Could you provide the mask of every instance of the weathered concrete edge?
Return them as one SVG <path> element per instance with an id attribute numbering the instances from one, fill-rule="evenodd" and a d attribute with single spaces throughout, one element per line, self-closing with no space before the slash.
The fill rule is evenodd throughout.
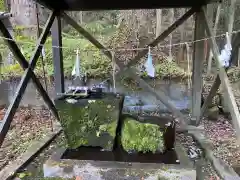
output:
<path id="1" fill-rule="evenodd" d="M 176 132 L 179 133 L 188 133 L 190 131 L 196 131 L 203 132 L 204 131 L 204 127 L 200 126 L 196 127 L 197 126 L 187 125 L 186 127 L 182 127 L 182 126 L 176 128 Z"/>
<path id="2" fill-rule="evenodd" d="M 181 142 L 175 142 L 174 148 L 177 154 L 178 160 L 179 158 L 180 163 L 178 166 L 181 168 L 190 169 L 194 169 L 194 166 L 192 162 L 189 158 L 185 149 L 180 143 Z M 49 163 L 51 164 L 53 162 L 60 162 L 60 161 L 64 163 L 73 162 L 71 161 L 78 162 L 94 162 L 94 164 L 98 164 L 97 161 L 89 160 L 75 160 L 61 159 L 62 156 L 66 150 L 65 148 L 59 148 L 57 151 L 52 154 L 46 162 L 46 164 Z M 142 163 L 144 168 L 144 164 L 149 165 L 151 165 L 150 164 L 154 166 L 153 164 L 157 165 L 157 168 L 159 164 L 155 163 Z M 114 163 L 121 164 L 121 162 L 107 162 L 106 160 L 107 164 L 113 164 L 109 167 L 112 167 Z M 101 164 L 104 164 L 104 161 L 101 161 Z M 140 164 L 138 163 L 129 163 L 132 164 Z M 176 165 L 169 165 L 174 167 Z"/>
<path id="3" fill-rule="evenodd" d="M 194 166 L 193 163 L 189 158 L 187 152 L 186 152 L 184 147 L 182 146 L 180 142 L 175 142 L 175 151 L 177 154 L 178 159 L 180 160 L 180 164 L 184 167 L 189 168 L 193 168 L 194 170 Z"/>
<path id="4" fill-rule="evenodd" d="M 83 167 L 88 165 L 86 164 L 90 164 L 93 166 L 97 168 L 110 169 L 123 169 L 121 168 L 127 169 L 129 168 L 133 170 L 141 170 L 143 169 L 147 171 L 150 170 L 156 170 L 156 172 L 162 172 L 163 170 L 167 172 L 166 169 L 170 169 L 168 173 L 172 173 L 177 172 L 181 174 L 182 174 L 182 178 L 189 178 L 193 180 L 196 179 L 196 170 L 193 166 L 193 165 L 189 159 L 185 150 L 179 142 L 175 142 L 175 150 L 181 153 L 177 153 L 180 163 L 179 165 L 168 164 L 148 163 L 130 163 L 111 161 L 105 161 L 83 160 L 79 160 L 61 159 L 61 158 L 63 154 L 66 150 L 65 148 L 61 148 L 54 152 L 45 163 L 44 165 L 44 169 L 50 169 L 53 173 L 52 175 L 48 174 L 48 173 L 43 176 L 48 177 L 63 177 L 62 171 L 63 173 L 65 169 L 74 169 L 74 167 Z M 68 172 L 68 178 L 70 178 L 70 176 L 74 176 L 74 171 L 70 170 L 71 172 L 72 173 Z"/>
<path id="5" fill-rule="evenodd" d="M 60 127 L 56 125 L 55 130 L 56 131 L 52 132 L 42 139 L 43 140 L 33 142 L 32 146 L 23 154 L 16 159 L 16 160 L 12 162 L 3 169 L 0 173 L 1 180 L 8 180 L 12 178 L 20 168 L 26 165 L 30 162 L 40 153 L 60 134 L 62 130 L 61 127 Z"/>
<path id="6" fill-rule="evenodd" d="M 218 174 L 222 179 L 227 180 L 240 180 L 240 179 L 239 175 L 235 172 L 233 168 L 228 165 L 222 160 L 218 158 L 215 157 L 213 152 L 212 149 L 212 145 L 211 141 L 207 139 L 203 133 L 195 131 L 189 131 L 188 133 L 194 138 L 204 151 L 206 157 L 211 163 Z"/>

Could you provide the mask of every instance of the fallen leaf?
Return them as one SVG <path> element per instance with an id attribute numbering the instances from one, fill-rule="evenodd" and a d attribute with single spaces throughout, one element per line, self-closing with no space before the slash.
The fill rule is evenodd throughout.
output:
<path id="1" fill-rule="evenodd" d="M 76 180 L 83 180 L 82 177 L 78 176 L 76 176 Z"/>

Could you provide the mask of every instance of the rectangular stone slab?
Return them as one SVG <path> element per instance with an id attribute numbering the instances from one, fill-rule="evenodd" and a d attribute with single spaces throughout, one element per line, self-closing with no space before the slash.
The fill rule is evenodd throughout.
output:
<path id="1" fill-rule="evenodd" d="M 112 161 L 114 162 L 104 161 L 82 160 L 77 160 L 61 159 L 65 149 L 60 150 L 51 156 L 46 162 L 43 167 L 44 177 L 69 178 L 74 178 L 79 175 L 83 180 L 142 180 L 140 179 L 148 180 L 158 180 L 159 177 L 162 180 L 180 180 L 184 179 L 189 180 L 196 180 L 196 171 L 192 164 L 187 157 L 180 144 L 176 143 L 175 149 L 179 157 L 180 164 L 173 164 L 175 165 L 167 164 L 145 163 L 136 163 L 120 162 Z"/>
<path id="2" fill-rule="evenodd" d="M 121 143 L 122 147 L 125 151 L 133 153 L 139 152 L 148 153 L 146 152 L 155 153 L 163 153 L 167 150 L 171 150 L 174 146 L 175 138 L 175 127 L 174 118 L 170 116 L 165 115 L 157 116 L 136 116 L 132 115 L 124 114 L 121 119 Z"/>
<path id="3" fill-rule="evenodd" d="M 159 126 L 154 124 L 138 122 L 138 121 L 132 118 L 128 117 L 123 120 L 123 124 L 121 134 L 121 144 L 124 150 L 128 152 L 142 152 L 146 153 L 148 152 L 155 153 L 159 152 L 162 153 L 166 150 L 164 142 L 163 133 L 162 131 L 161 133 Z"/>
<path id="4" fill-rule="evenodd" d="M 83 99 L 76 101 L 72 100 L 70 101 L 66 101 L 65 98 L 59 98 L 55 100 L 56 107 L 58 110 L 60 118 L 60 122 L 66 137 L 69 148 L 74 149 L 83 146 L 102 147 L 103 149 L 111 151 L 113 147 L 114 141 L 116 134 L 116 130 L 119 118 L 120 112 L 122 108 L 123 101 L 123 97 L 112 93 L 107 93 L 101 98 L 95 98 Z"/>

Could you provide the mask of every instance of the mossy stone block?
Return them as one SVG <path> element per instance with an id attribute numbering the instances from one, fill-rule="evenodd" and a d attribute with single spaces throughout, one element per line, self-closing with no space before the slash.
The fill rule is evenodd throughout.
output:
<path id="1" fill-rule="evenodd" d="M 206 113 L 206 117 L 207 116 L 209 120 L 213 120 L 214 121 L 218 120 L 219 114 L 219 110 L 217 106 L 211 108 L 209 108 Z"/>
<path id="2" fill-rule="evenodd" d="M 91 98 L 86 99 L 70 100 L 65 97 L 63 98 L 58 98 L 55 102 L 57 108 L 59 113 L 60 118 L 60 122 L 66 137 L 68 144 L 69 148 L 74 149 L 82 146 L 101 147 L 106 150 L 111 151 L 113 147 L 114 141 L 116 134 L 116 130 L 119 119 L 120 112 L 122 108 L 123 101 L 123 97 L 112 93 L 107 93 L 109 94 L 104 94 L 102 98 Z"/>
<path id="3" fill-rule="evenodd" d="M 145 123 L 140 122 L 132 118 L 128 117 L 123 120 L 123 124 L 121 132 L 121 143 L 124 150 L 128 152 L 140 152 L 145 153 L 149 152 L 154 153 L 159 152 L 161 153 L 165 151 L 165 146 L 164 142 L 163 133 L 158 125 L 155 124 Z"/>

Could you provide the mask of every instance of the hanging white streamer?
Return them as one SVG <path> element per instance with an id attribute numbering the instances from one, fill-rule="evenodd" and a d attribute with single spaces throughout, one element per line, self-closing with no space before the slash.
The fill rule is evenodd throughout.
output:
<path id="1" fill-rule="evenodd" d="M 46 56 L 45 52 L 45 49 L 43 45 L 42 50 L 42 56 L 44 60 Z"/>
<path id="2" fill-rule="evenodd" d="M 148 76 L 153 77 L 155 77 L 155 69 L 153 65 L 151 53 L 150 47 L 149 46 L 148 53 L 148 57 L 146 63 L 144 64 L 146 71 L 148 75 Z"/>
<path id="3" fill-rule="evenodd" d="M 221 62 L 219 63 L 221 63 L 223 67 L 229 67 L 230 64 L 229 63 L 231 56 L 232 47 L 228 33 L 227 31 L 226 34 L 226 43 L 224 47 L 225 48 L 221 50 L 221 54 L 220 54 L 219 58 Z"/>
<path id="4" fill-rule="evenodd" d="M 77 49 L 76 58 L 75 64 L 72 71 L 72 76 L 79 77 L 80 77 L 80 63 L 79 52 Z"/>
<path id="5" fill-rule="evenodd" d="M 116 85 L 115 72 L 116 70 L 115 61 L 114 57 L 115 59 L 114 55 L 115 57 L 114 50 L 112 53 L 112 66 L 113 72 L 112 70 L 113 84 L 113 90 L 115 94 L 116 92 Z"/>

